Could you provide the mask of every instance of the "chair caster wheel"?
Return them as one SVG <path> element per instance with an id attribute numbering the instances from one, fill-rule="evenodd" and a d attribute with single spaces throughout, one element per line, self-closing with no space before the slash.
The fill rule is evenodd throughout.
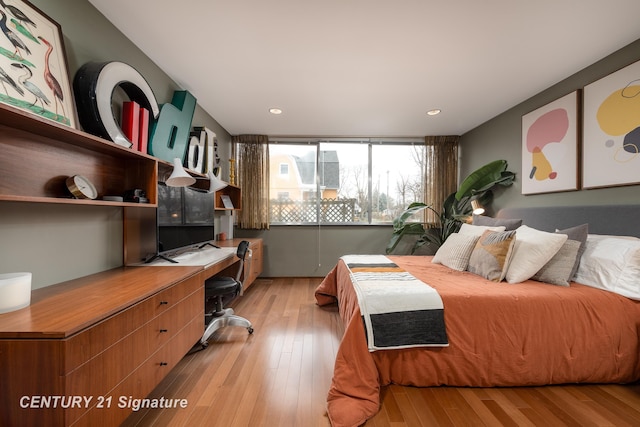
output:
<path id="1" fill-rule="evenodd" d="M 251 334 L 254 332 L 254 329 L 251 327 L 247 328 L 247 329 L 250 335 Z"/>

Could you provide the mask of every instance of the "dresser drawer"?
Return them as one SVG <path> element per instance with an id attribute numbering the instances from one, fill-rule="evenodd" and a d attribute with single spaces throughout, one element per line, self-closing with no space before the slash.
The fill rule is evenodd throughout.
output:
<path id="1" fill-rule="evenodd" d="M 204 330 L 204 288 L 201 268 L 182 266 L 179 267 L 118 268 L 35 291 L 29 308 L 2 316 L 3 337 L 0 341 L 0 397 L 3 402 L 0 412 L 0 425 L 68 426 L 72 425 L 117 426 L 131 413 L 131 408 L 117 408 L 120 395 L 143 399 L 190 348 L 197 343 Z M 84 400 L 71 406 L 41 408 L 31 402 L 29 408 L 23 408 L 21 401 L 26 396 L 65 396 Z M 162 362 L 150 362 L 155 354 L 162 355 Z M 109 395 L 115 410 L 105 407 Z"/>
<path id="2" fill-rule="evenodd" d="M 152 319 L 173 307 L 188 295 L 202 290 L 202 283 L 198 274 L 164 290 L 148 298 L 72 337 L 65 341 L 65 364 L 60 375 L 64 375 L 97 355 L 127 336 Z"/>
<path id="3" fill-rule="evenodd" d="M 116 387 L 103 397 L 101 407 L 93 407 L 73 423 L 73 427 L 92 427 L 98 425 L 119 425 L 130 415 L 134 408 L 135 399 L 150 399 L 159 398 L 163 396 L 147 396 L 182 358 L 200 338 L 203 332 L 203 317 L 196 317 L 176 335 L 147 359 L 134 371 Z M 186 403 L 194 406 L 195 402 L 186 402 Z"/>
<path id="4" fill-rule="evenodd" d="M 65 379 L 67 394 L 73 396 L 105 396 L 134 371 L 143 365 L 150 355 L 155 353 L 174 338 L 178 333 L 191 323 L 198 324 L 201 334 L 204 329 L 204 321 L 203 292 L 201 288 L 166 311 L 139 328 L 80 367 L 67 375 Z M 67 419 L 72 422 L 89 408 L 84 408 L 69 409 Z M 197 337 L 191 344 L 195 344 Z"/>
<path id="5" fill-rule="evenodd" d="M 70 395 L 78 394 L 85 390 L 92 390 L 99 394 L 104 394 L 112 388 L 141 364 L 151 354 L 155 352 L 195 318 L 202 318 L 202 327 L 204 331 L 204 310 L 201 292 L 194 293 L 167 311 L 148 322 L 107 349 L 68 374 L 67 379 L 67 385 Z"/>

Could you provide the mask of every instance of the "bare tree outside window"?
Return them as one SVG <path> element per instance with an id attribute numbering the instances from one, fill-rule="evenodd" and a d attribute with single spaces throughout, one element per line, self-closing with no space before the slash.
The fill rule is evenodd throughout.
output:
<path id="1" fill-rule="evenodd" d="M 281 173 L 279 177 L 272 176 L 270 181 L 271 191 L 271 224 L 311 224 L 319 222 L 323 224 L 388 224 L 412 202 L 423 201 L 424 194 L 425 146 L 421 140 L 395 141 L 391 142 L 379 141 L 338 142 L 329 140 L 290 143 L 281 141 L 276 144 L 270 144 L 271 171 L 282 171 L 285 163 L 289 172 L 285 183 Z M 287 194 L 288 198 L 283 198 L 282 194 Z"/>

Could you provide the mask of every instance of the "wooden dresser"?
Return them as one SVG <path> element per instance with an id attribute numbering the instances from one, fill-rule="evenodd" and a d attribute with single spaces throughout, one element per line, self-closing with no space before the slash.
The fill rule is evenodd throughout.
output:
<path id="1" fill-rule="evenodd" d="M 138 399 L 143 399 L 177 363 L 201 337 L 204 327 L 203 281 L 205 273 L 202 267 L 130 267 L 111 270 L 41 289 L 32 292 L 32 303 L 28 308 L 0 315 L 0 392 L 1 398 L 0 425 L 77 426 L 117 426 L 130 414 Z"/>

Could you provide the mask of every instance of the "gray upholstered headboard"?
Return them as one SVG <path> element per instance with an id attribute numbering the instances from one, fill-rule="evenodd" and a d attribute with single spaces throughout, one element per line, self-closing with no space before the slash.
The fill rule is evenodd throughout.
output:
<path id="1" fill-rule="evenodd" d="M 523 224 L 544 231 L 555 231 L 555 229 L 563 229 L 586 223 L 589 223 L 589 233 L 597 234 L 623 235 L 640 237 L 640 205 L 607 205 L 603 206 L 572 206 L 504 208 L 497 213 L 496 217 L 503 218 L 519 218 L 523 220 Z"/>

